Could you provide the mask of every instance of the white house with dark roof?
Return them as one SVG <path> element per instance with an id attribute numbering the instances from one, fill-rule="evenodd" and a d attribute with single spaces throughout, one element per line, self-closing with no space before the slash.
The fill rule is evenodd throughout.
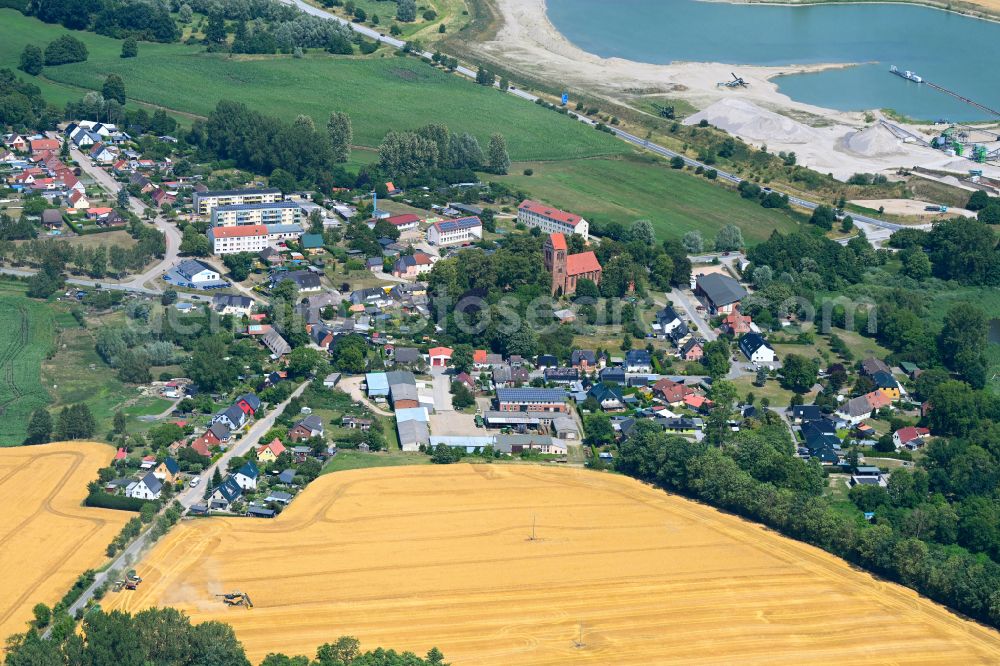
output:
<path id="1" fill-rule="evenodd" d="M 128 485 L 126 492 L 126 496 L 134 499 L 147 500 L 155 500 L 159 499 L 163 485 L 161 481 L 153 472 L 149 472 L 143 478 Z"/>

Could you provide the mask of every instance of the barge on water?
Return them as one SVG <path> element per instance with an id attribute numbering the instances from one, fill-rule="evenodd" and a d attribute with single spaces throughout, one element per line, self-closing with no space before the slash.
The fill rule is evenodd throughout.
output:
<path id="1" fill-rule="evenodd" d="M 910 81 L 917 83 L 923 83 L 922 77 L 913 72 L 908 70 L 904 71 L 899 70 L 895 65 L 890 66 L 891 73 Z"/>

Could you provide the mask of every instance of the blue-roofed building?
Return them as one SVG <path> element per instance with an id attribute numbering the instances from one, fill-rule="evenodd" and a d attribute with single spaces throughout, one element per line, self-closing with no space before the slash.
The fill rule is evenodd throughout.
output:
<path id="1" fill-rule="evenodd" d="M 626 354 L 625 367 L 626 373 L 648 373 L 652 372 L 652 361 L 651 354 L 646 349 L 640 349 L 636 350 L 629 350 Z"/>
<path id="2" fill-rule="evenodd" d="M 253 461 L 247 461 L 233 476 L 238 485 L 245 490 L 249 490 L 256 489 L 258 480 L 260 473 L 256 465 Z"/>
<path id="3" fill-rule="evenodd" d="M 227 510 L 231 504 L 242 496 L 242 489 L 232 475 L 226 477 L 223 481 L 213 492 L 209 499 L 209 508 Z"/>
<path id="4" fill-rule="evenodd" d="M 389 382 L 386 373 L 366 373 L 367 396 L 372 397 L 387 397 L 389 394 Z"/>
<path id="5" fill-rule="evenodd" d="M 482 223 L 478 217 L 473 216 L 438 222 L 430 226 L 427 231 L 427 240 L 431 245 L 444 246 L 458 244 L 469 244 L 483 238 Z"/>
<path id="6" fill-rule="evenodd" d="M 498 411 L 557 412 L 569 412 L 566 401 L 567 393 L 561 389 L 529 388 L 505 388 L 497 390 L 496 402 Z"/>

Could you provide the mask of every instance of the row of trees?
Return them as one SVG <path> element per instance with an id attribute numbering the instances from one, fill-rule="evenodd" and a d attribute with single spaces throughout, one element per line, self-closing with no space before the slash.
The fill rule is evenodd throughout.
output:
<path id="1" fill-rule="evenodd" d="M 0 68 L 0 125 L 10 126 L 18 130 L 40 130 L 53 128 L 61 118 L 60 111 L 46 103 L 38 87 L 19 78 L 13 70 Z"/>
<path id="2" fill-rule="evenodd" d="M 476 137 L 468 133 L 453 135 L 445 125 L 431 124 L 412 132 L 390 131 L 384 138 L 379 148 L 379 169 L 388 177 L 397 179 L 428 174 L 438 169 L 467 170 L 484 170 L 499 174 L 507 174 L 510 162 L 505 138 L 500 134 L 494 134 L 491 138 L 486 152 L 483 151 Z"/>
<path id="3" fill-rule="evenodd" d="M 45 408 L 36 409 L 32 414 L 29 420 L 25 444 L 41 444 L 53 441 L 61 441 L 92 438 L 96 433 L 96 421 L 89 407 L 85 404 L 81 403 L 64 407 L 59 413 L 57 419 L 53 419 L 51 413 Z"/>
<path id="4" fill-rule="evenodd" d="M 194 624 L 184 613 L 168 607 L 148 609 L 132 615 L 123 611 L 92 611 L 84 617 L 82 632 L 74 632 L 74 621 L 63 613 L 54 619 L 51 639 L 44 639 L 33 629 L 9 638 L 5 664 L 9 666 L 22 666 L 86 664 L 170 664 L 174 666 L 196 666 L 206 664 L 217 666 L 251 666 L 242 646 L 229 625 L 215 621 Z M 319 647 L 313 660 L 307 657 L 270 653 L 261 666 L 446 666 L 443 655 L 437 648 L 431 648 L 423 659 L 410 652 L 399 653 L 381 648 L 363 652 L 358 639 L 342 636 Z M 50 621 L 50 612 L 39 612 L 35 615 Z"/>

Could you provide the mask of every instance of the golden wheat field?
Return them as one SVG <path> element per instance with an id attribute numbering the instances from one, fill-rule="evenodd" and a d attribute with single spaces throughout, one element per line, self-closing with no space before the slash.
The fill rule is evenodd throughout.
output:
<path id="1" fill-rule="evenodd" d="M 436 644 L 453 664 L 858 663 L 1000 663 L 1000 634 L 959 618 L 902 587 L 881 582 L 812 547 L 780 537 L 754 525 L 619 476 L 582 470 L 486 464 L 368 469 L 340 472 L 319 478 L 275 520 L 215 518 L 186 521 L 157 545 L 139 569 L 145 581 L 138 591 L 114 594 L 105 605 L 135 610 L 152 605 L 176 605 L 197 620 L 218 619 L 232 624 L 255 662 L 271 651 L 313 655 L 316 646 L 345 634 L 358 636 L 365 647 L 383 646 L 423 653 Z M 235 590 L 250 594 L 254 609 L 227 608 L 212 595 Z"/>
<path id="2" fill-rule="evenodd" d="M 87 484 L 96 478 L 96 471 L 111 460 L 115 450 L 105 444 L 74 442 L 27 447 L 0 448 L 0 571 L 4 575 L 0 587 L 0 633 L 4 637 L 24 630 L 32 615 L 31 608 L 40 601 L 50 605 L 58 601 L 83 571 L 101 564 L 105 559 L 105 548 L 133 513 L 83 507 L 81 503 L 87 494 Z"/>

